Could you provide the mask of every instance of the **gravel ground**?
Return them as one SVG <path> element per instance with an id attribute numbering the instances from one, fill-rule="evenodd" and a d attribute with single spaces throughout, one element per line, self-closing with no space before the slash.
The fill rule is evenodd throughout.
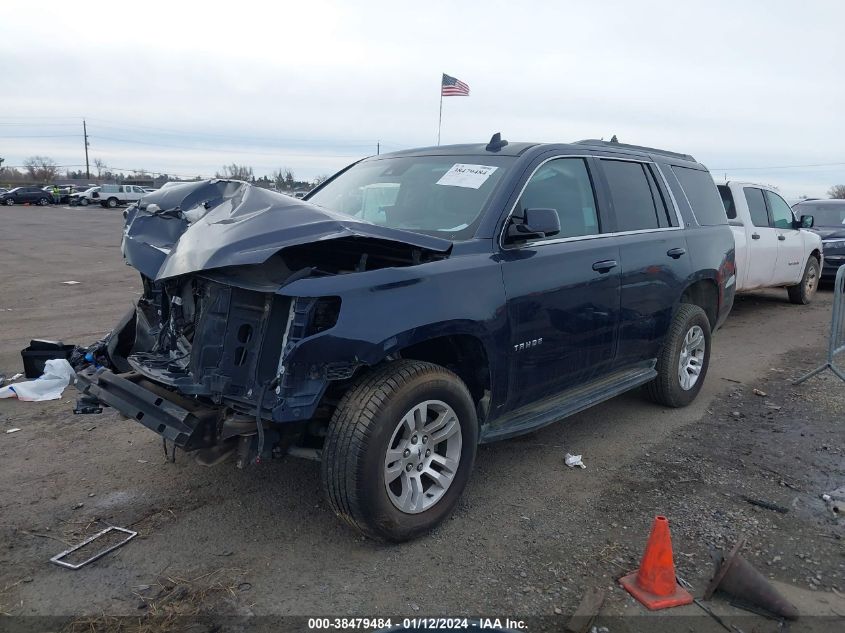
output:
<path id="1" fill-rule="evenodd" d="M 241 472 L 228 463 L 207 469 L 180 453 L 175 464 L 166 463 L 158 436 L 110 411 L 98 416 L 73 416 L 71 388 L 63 400 L 46 403 L 0 402 L 0 431 L 20 427 L 18 433 L 0 433 L 0 612 L 14 616 L 5 622 L 23 630 L 180 630 L 198 614 L 208 617 L 195 631 L 260 627 L 304 629 L 305 625 L 279 616 L 412 616 L 456 614 L 546 618 L 529 621 L 529 630 L 559 630 L 589 588 L 604 588 L 608 594 L 599 624 L 615 631 L 725 630 L 694 604 L 651 616 L 614 583 L 616 577 L 636 567 L 655 514 L 670 518 L 678 573 L 701 592 L 711 574 L 710 547 L 728 548 L 742 535 L 748 540 L 743 554 L 798 606 L 803 616 L 790 630 L 834 631 L 845 614 L 843 527 L 819 496 L 845 484 L 842 414 L 845 385 L 828 374 L 794 388 L 789 380 L 822 360 L 830 309 L 830 290 L 823 290 L 811 306 L 790 306 L 783 290 L 740 297 L 725 327 L 716 335 L 710 374 L 698 400 L 685 410 L 667 410 L 629 393 L 532 435 L 480 448 L 474 475 L 456 514 L 430 536 L 398 547 L 372 543 L 343 526 L 322 501 L 317 463 L 284 458 Z M 19 351 L 32 336 L 86 343 L 108 331 L 138 293 L 137 273 L 123 265 L 119 254 L 120 210 L 11 207 L 0 210 L 4 226 L 0 262 L 0 373 L 19 371 Z M 83 570 L 69 571 L 46 563 L 52 555 L 109 524 L 132 527 L 140 537 Z M 746 614 L 719 597 L 708 604 L 746 633 L 779 631 L 777 622 Z M 586 470 L 566 468 L 563 453 L 583 454 Z M 783 507 L 785 514 L 748 503 L 743 496 Z"/>

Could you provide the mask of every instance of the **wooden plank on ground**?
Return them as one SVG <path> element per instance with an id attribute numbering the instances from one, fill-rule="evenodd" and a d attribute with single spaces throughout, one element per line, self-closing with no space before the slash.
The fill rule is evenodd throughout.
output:
<path id="1" fill-rule="evenodd" d="M 575 612 L 567 624 L 565 630 L 569 633 L 586 633 L 589 629 L 591 623 L 598 613 L 602 606 L 606 595 L 604 590 L 593 588 L 587 590 Z"/>

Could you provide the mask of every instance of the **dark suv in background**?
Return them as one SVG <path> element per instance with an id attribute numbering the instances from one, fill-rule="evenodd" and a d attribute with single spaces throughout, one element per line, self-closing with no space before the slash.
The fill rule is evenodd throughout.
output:
<path id="1" fill-rule="evenodd" d="M 833 281 L 839 268 L 845 264 L 845 200 L 837 199 L 829 200 L 810 200 L 799 202 L 792 207 L 797 217 L 801 217 L 801 214 L 812 215 L 814 219 L 812 230 L 821 236 L 823 247 L 824 262 L 820 278 L 825 281 Z"/>
<path id="2" fill-rule="evenodd" d="M 10 205 L 28 203 L 32 204 L 47 205 L 52 201 L 52 195 L 39 187 L 29 186 L 16 187 L 4 193 L 0 194 L 0 204 Z"/>
<path id="3" fill-rule="evenodd" d="M 301 201 L 235 181 L 217 180 L 173 186 L 148 195 L 128 210 L 122 248 L 125 260 L 141 272 L 144 291 L 136 306 L 106 339 L 87 349 L 88 362 L 77 359 L 81 411 L 109 404 L 209 464 L 234 451 L 239 466 L 287 453 L 321 459 L 325 492 L 334 512 L 367 535 L 392 540 L 409 539 L 436 526 L 453 510 L 470 476 L 478 444 L 525 434 L 639 386 L 655 402 L 672 407 L 688 405 L 701 389 L 710 362 L 711 334 L 727 317 L 734 299 L 734 242 L 717 189 L 707 169 L 688 155 L 600 141 L 559 144 L 508 143 L 496 136 L 487 144 L 432 147 L 367 158 L 338 173 Z"/>

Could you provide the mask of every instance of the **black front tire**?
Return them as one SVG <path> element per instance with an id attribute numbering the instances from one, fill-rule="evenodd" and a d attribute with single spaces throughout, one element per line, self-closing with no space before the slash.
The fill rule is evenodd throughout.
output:
<path id="1" fill-rule="evenodd" d="M 711 346 L 711 332 L 709 320 L 703 309 L 694 304 L 681 304 L 675 315 L 665 338 L 656 366 L 658 374 L 654 380 L 646 385 L 646 395 L 653 401 L 662 405 L 677 408 L 686 406 L 694 400 L 703 385 L 709 365 Z M 700 327 L 704 337 L 705 349 L 697 379 L 690 389 L 682 388 L 680 373 L 680 359 L 687 335 L 695 326 Z"/>
<path id="2" fill-rule="evenodd" d="M 359 378 L 343 396 L 330 422 L 322 454 L 322 479 L 327 500 L 336 514 L 365 535 L 374 539 L 401 542 L 417 537 L 431 530 L 452 513 L 469 479 L 478 445 L 478 429 L 474 403 L 465 385 L 455 374 L 440 366 L 422 361 L 398 360 L 379 367 Z M 388 495 L 384 472 L 385 457 L 396 425 L 409 410 L 427 400 L 439 400 L 451 407 L 457 416 L 462 436 L 460 459 L 454 479 L 438 501 L 426 510 L 413 514 L 403 512 L 396 507 Z"/>
<path id="3" fill-rule="evenodd" d="M 809 304 L 812 300 L 818 287 L 820 276 L 820 267 L 818 259 L 814 257 L 810 257 L 807 262 L 804 273 L 800 282 L 793 286 L 789 286 L 787 289 L 790 302 L 794 304 L 805 305 Z"/>
<path id="4" fill-rule="evenodd" d="M 48 199 L 46 198 L 40 198 L 37 204 L 40 206 L 47 206 L 49 203 Z"/>
<path id="5" fill-rule="evenodd" d="M 118 205 L 118 200 L 114 198 L 109 198 L 106 203 L 107 208 L 116 208 Z"/>

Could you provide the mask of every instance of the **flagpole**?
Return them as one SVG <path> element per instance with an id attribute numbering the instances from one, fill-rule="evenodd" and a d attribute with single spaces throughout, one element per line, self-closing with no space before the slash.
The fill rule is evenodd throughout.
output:
<path id="1" fill-rule="evenodd" d="M 441 89 L 440 102 L 439 115 L 438 130 L 437 145 L 440 145 L 441 134 L 442 116 L 442 96 L 443 98 L 442 89 L 442 81 L 441 84 Z"/>

